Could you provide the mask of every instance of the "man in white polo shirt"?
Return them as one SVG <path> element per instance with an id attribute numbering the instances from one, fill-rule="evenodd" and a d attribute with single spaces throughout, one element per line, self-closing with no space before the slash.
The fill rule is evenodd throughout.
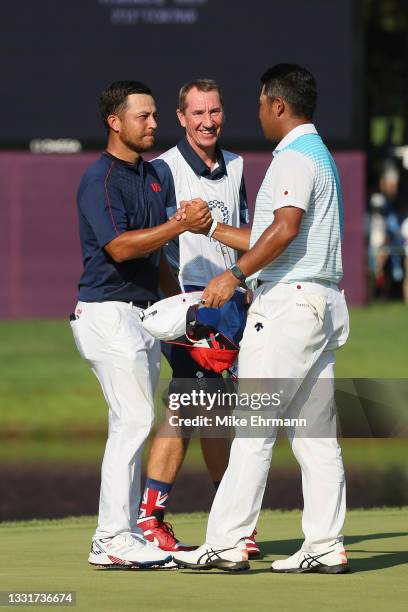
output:
<path id="1" fill-rule="evenodd" d="M 234 229 L 218 225 L 213 236 L 234 248 L 247 251 L 230 270 L 213 279 L 208 285 L 203 296 L 206 306 L 220 307 L 243 280 L 254 280 L 257 286 L 241 344 L 239 363 L 239 379 L 259 379 L 259 387 L 276 379 L 298 381 L 303 393 L 300 414 L 305 410 L 320 430 L 319 434 L 289 430 L 288 435 L 294 453 L 301 467 L 304 503 L 302 526 L 305 538 L 302 548 L 287 559 L 272 563 L 272 572 L 300 572 L 343 573 L 349 569 L 341 535 L 346 509 L 344 472 L 341 451 L 333 430 L 335 423 L 332 398 L 334 370 L 334 350 L 346 342 L 348 334 L 348 315 L 344 295 L 336 286 L 342 275 L 341 244 L 343 229 L 343 211 L 341 189 L 335 163 L 312 123 L 317 97 L 315 80 L 307 70 L 296 65 L 280 64 L 263 73 L 259 115 L 265 138 L 279 142 L 258 194 L 252 231 Z M 242 538 L 256 525 L 261 505 L 277 431 L 272 430 L 266 437 L 236 437 L 232 446 L 229 464 L 219 488 L 210 513 L 205 544 L 193 552 L 175 554 L 179 566 L 201 569 L 216 567 L 228 570 L 249 569 Z"/>

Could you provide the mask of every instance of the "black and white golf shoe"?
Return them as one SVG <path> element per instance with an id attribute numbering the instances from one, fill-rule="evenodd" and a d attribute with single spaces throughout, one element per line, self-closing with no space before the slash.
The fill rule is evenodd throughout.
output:
<path id="1" fill-rule="evenodd" d="M 311 573 L 334 574 L 341 574 L 349 572 L 349 568 L 346 551 L 338 546 L 335 548 L 331 548 L 325 551 L 318 552 L 308 552 L 301 549 L 294 554 L 286 559 L 277 560 L 272 563 L 271 568 L 271 572 L 290 573 Z"/>
<path id="2" fill-rule="evenodd" d="M 251 567 L 248 562 L 248 555 L 244 538 L 234 547 L 220 547 L 207 544 L 204 544 L 194 551 L 178 552 L 173 556 L 174 562 L 181 568 L 185 568 L 197 570 L 202 570 L 219 569 L 230 572 L 247 570 Z"/>

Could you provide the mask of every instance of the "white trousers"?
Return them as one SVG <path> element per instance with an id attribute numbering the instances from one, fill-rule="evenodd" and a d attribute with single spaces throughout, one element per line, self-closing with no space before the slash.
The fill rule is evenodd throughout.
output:
<path id="1" fill-rule="evenodd" d="M 324 424 L 324 431 L 333 431 L 331 424 L 335 423 L 335 413 L 333 409 L 333 391 L 327 397 L 327 384 L 334 390 L 333 381 L 327 381 L 321 394 L 322 379 L 334 379 L 334 350 L 345 343 L 349 332 L 348 313 L 343 293 L 334 284 L 313 282 L 290 283 L 264 284 L 256 290 L 241 344 L 239 359 L 239 379 L 299 379 L 308 390 L 304 414 L 298 414 Z M 310 437 L 303 432 L 288 431 L 288 436 L 295 456 L 301 467 L 304 504 L 302 525 L 305 538 L 302 549 L 318 553 L 337 540 L 341 541 L 346 508 L 344 472 L 341 451 L 335 435 Z M 232 445 L 229 463 L 214 500 L 208 522 L 206 542 L 214 545 L 233 546 L 242 538 L 251 534 L 256 525 L 261 507 L 276 436 L 275 431 L 268 437 L 236 437 Z"/>
<path id="2" fill-rule="evenodd" d="M 108 437 L 102 465 L 98 524 L 94 538 L 113 536 L 123 532 L 135 531 L 134 527 L 140 502 L 141 486 L 141 457 L 144 443 L 150 431 L 154 417 L 154 390 L 158 380 L 160 364 L 160 343 L 147 333 L 140 324 L 138 315 L 140 309 L 126 303 L 113 301 L 98 303 L 78 302 L 75 312 L 78 318 L 71 322 L 75 342 L 81 355 L 89 364 L 100 383 L 109 408 L 108 417 Z"/>

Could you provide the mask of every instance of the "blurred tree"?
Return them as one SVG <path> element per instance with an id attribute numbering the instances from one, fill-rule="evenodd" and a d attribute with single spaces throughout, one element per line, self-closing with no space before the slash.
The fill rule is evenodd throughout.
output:
<path id="1" fill-rule="evenodd" d="M 369 119 L 376 117 L 402 117 L 404 126 L 403 137 L 404 142 L 408 142 L 408 0 L 363 0 L 363 11 L 366 35 L 367 96 L 368 110 Z M 393 140 L 393 130 L 390 124 L 386 139 L 392 141 L 384 144 L 390 144 Z M 397 142 L 393 144 L 403 144 Z"/>

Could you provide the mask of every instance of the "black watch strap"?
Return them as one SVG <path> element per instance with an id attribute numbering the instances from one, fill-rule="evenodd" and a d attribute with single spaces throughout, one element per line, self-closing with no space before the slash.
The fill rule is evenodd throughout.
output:
<path id="1" fill-rule="evenodd" d="M 233 264 L 229 269 L 232 273 L 240 282 L 244 282 L 246 279 L 246 275 L 245 275 L 237 264 Z"/>

